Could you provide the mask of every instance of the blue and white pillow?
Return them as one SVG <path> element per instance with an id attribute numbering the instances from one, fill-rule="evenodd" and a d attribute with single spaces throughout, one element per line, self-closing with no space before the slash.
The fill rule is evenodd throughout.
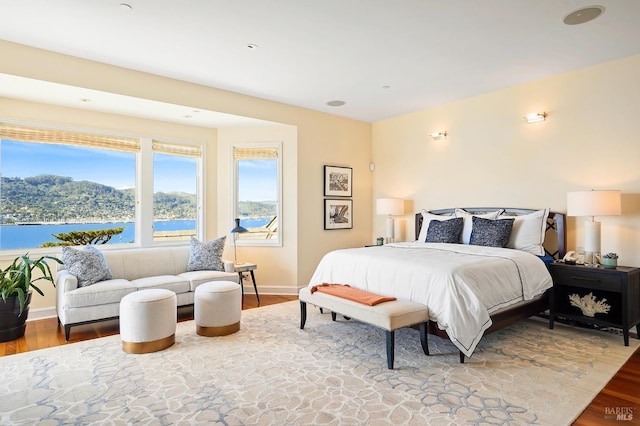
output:
<path id="1" fill-rule="evenodd" d="M 430 220 L 428 228 L 425 242 L 430 243 L 460 243 L 460 237 L 463 227 L 463 218 L 452 218 L 452 219 L 440 221 L 441 220 Z"/>
<path id="2" fill-rule="evenodd" d="M 209 270 L 218 271 L 224 271 L 224 262 L 222 259 L 226 237 L 224 236 L 209 242 L 202 242 L 192 236 L 190 242 L 191 250 L 188 262 L 187 269 L 189 271 Z"/>
<path id="3" fill-rule="evenodd" d="M 103 254 L 92 245 L 86 245 L 82 251 L 65 245 L 62 249 L 61 259 L 63 262 L 66 270 L 77 278 L 79 287 L 84 287 L 89 286 L 98 282 L 111 279 L 112 275 L 108 264 Z"/>
<path id="4" fill-rule="evenodd" d="M 500 219 L 492 220 L 474 216 L 472 219 L 472 230 L 469 244 L 472 245 L 496 247 L 506 247 L 513 227 L 514 219 Z"/>

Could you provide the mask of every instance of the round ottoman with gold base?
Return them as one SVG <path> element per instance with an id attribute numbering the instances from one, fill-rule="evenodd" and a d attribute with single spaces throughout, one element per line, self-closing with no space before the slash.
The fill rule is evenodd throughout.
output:
<path id="1" fill-rule="evenodd" d="M 215 336 L 223 336 L 237 332 L 240 328 L 240 324 L 242 305 L 242 297 L 240 285 L 234 282 L 228 281 L 211 281 L 203 284 L 195 288 L 194 311 L 194 316 L 196 324 L 196 331 L 198 335 L 210 337 Z"/>
<path id="2" fill-rule="evenodd" d="M 120 305 L 120 330 L 123 351 L 128 353 L 139 354 L 159 351 L 172 346 L 175 342 L 175 336 L 177 316 L 177 304 L 175 292 L 164 289 L 145 289 L 127 295 L 122 298 Z"/>

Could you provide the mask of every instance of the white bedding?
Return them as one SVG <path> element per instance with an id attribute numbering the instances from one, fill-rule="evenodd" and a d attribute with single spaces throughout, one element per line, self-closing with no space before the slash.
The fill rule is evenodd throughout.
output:
<path id="1" fill-rule="evenodd" d="M 518 250 L 457 244 L 409 242 L 390 244 L 378 247 L 357 248 L 332 251 L 323 257 L 310 281 L 309 286 L 325 283 L 349 284 L 353 287 L 379 294 L 393 296 L 425 304 L 429 308 L 430 319 L 436 322 L 441 329 L 445 330 L 454 344 L 467 356 L 471 356 L 485 330 L 491 325 L 490 313 L 523 300 L 531 300 L 552 286 L 551 277 L 542 261 L 534 255 Z"/>

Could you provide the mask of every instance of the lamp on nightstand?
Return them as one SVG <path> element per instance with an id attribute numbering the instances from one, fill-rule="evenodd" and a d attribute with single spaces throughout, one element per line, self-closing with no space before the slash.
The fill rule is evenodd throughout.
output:
<path id="1" fill-rule="evenodd" d="M 235 218 L 235 227 L 230 231 L 233 235 L 234 251 L 234 264 L 238 265 L 236 249 L 236 244 L 237 234 L 239 233 L 243 233 L 248 232 L 248 230 L 240 225 L 240 220 L 239 218 Z"/>
<path id="2" fill-rule="evenodd" d="M 619 190 L 592 190 L 590 191 L 583 191 L 569 192 L 567 195 L 567 216 L 590 216 L 591 220 L 585 222 L 585 238 L 584 242 L 585 254 L 585 264 L 597 267 L 599 263 L 601 234 L 601 223 L 595 220 L 595 216 L 621 215 L 621 194 Z"/>
<path id="3" fill-rule="evenodd" d="M 393 242 L 394 236 L 394 222 L 393 215 L 400 215 L 404 214 L 404 200 L 391 198 L 382 198 L 376 200 L 376 210 L 378 215 L 388 215 L 386 221 L 386 238 L 387 242 Z"/>

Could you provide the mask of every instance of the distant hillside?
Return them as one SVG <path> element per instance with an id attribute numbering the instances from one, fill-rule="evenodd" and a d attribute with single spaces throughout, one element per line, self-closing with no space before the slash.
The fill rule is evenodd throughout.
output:
<path id="1" fill-rule="evenodd" d="M 135 221 L 135 195 L 133 189 L 119 190 L 109 186 L 89 181 L 75 181 L 70 177 L 51 175 L 40 175 L 35 177 L 19 178 L 0 177 L 0 223 L 58 222 L 91 221 Z M 196 196 L 192 194 L 174 192 L 170 193 L 157 192 L 154 196 L 154 210 L 156 218 L 162 220 L 192 218 L 196 218 Z M 277 211 L 276 203 L 272 201 L 256 202 L 239 202 L 240 213 L 242 217 L 268 217 L 275 216 Z"/>
<path id="2" fill-rule="evenodd" d="M 135 217 L 135 197 L 133 189 L 118 190 L 112 187 L 89 181 L 75 181 L 69 177 L 50 175 L 40 175 L 35 177 L 19 178 L 0 178 L 0 219 L 1 223 L 26 222 L 43 222 L 48 221 L 65 222 L 95 220 L 100 221 L 133 221 Z M 156 216 L 161 219 L 195 218 L 196 206 L 196 195 L 181 193 L 155 193 L 154 198 Z"/>

